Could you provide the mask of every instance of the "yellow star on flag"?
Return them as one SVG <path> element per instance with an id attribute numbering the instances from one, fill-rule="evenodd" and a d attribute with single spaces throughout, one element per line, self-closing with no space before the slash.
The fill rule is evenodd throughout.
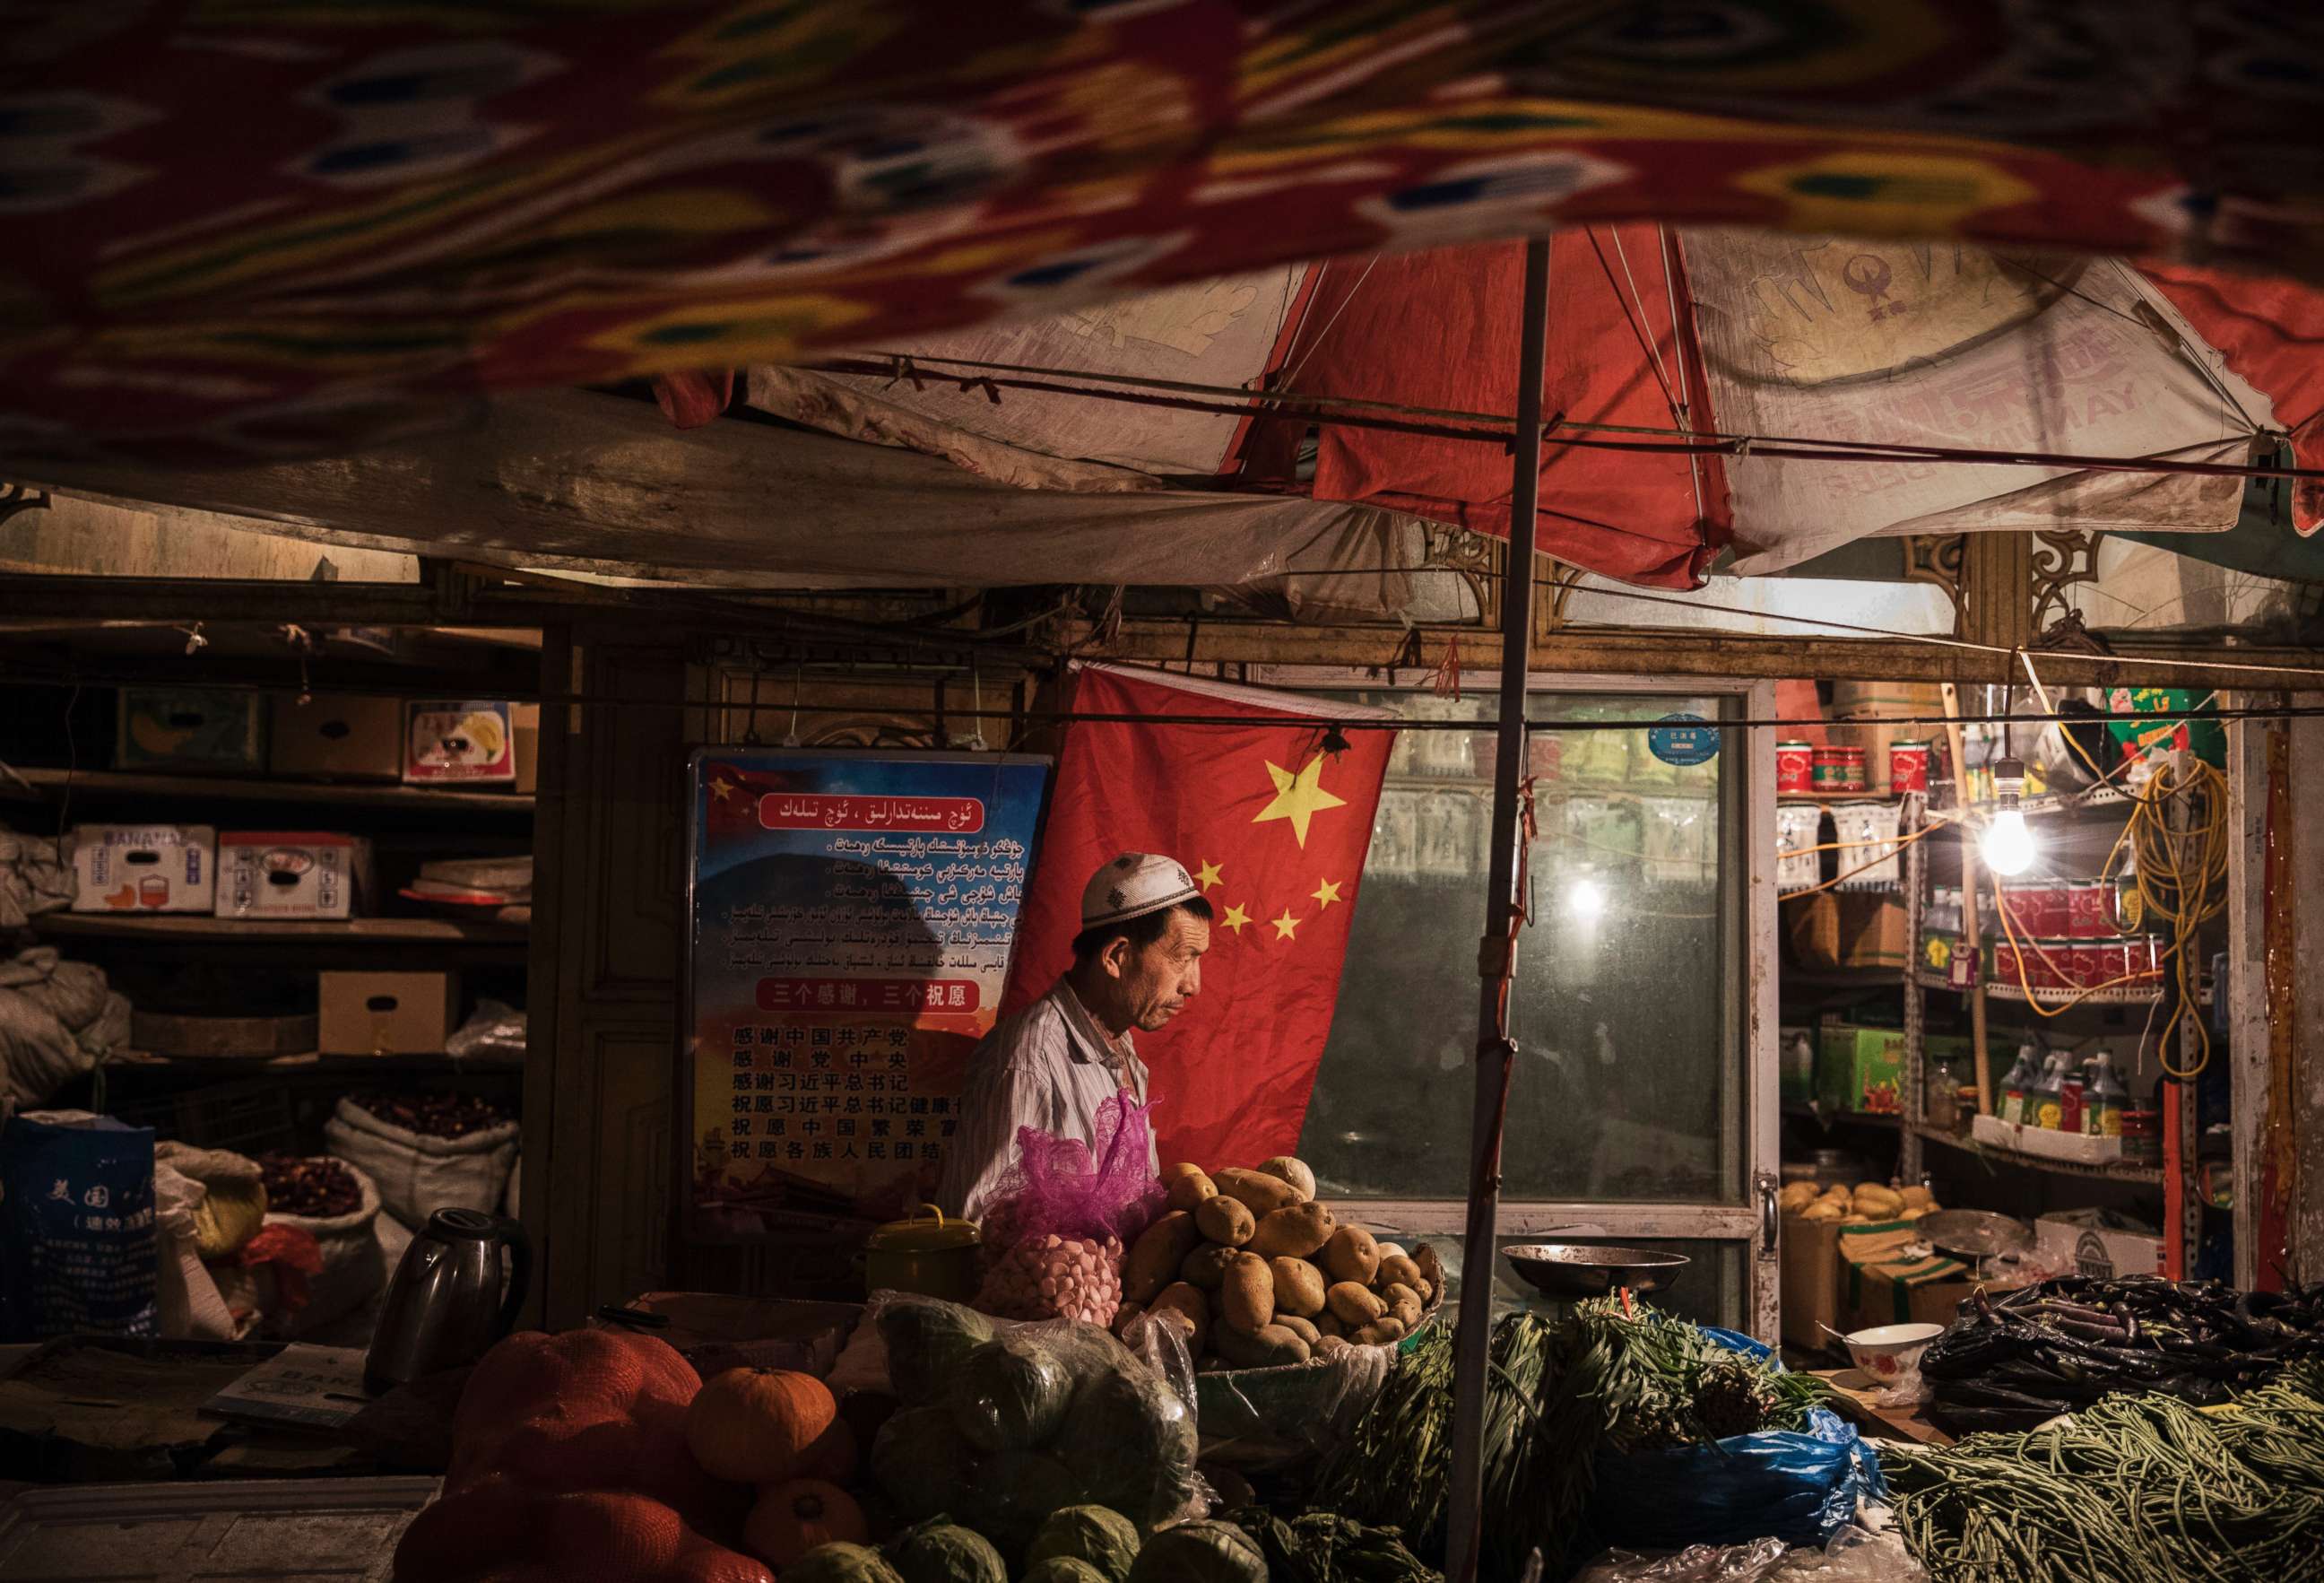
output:
<path id="1" fill-rule="evenodd" d="M 1222 925 L 1240 934 L 1244 928 L 1254 921 L 1240 904 L 1231 904 L 1222 921 Z"/>
<path id="2" fill-rule="evenodd" d="M 1319 908 L 1324 908 L 1341 900 L 1339 884 L 1335 882 L 1323 880 L 1316 890 L 1309 894 L 1319 903 Z"/>
<path id="3" fill-rule="evenodd" d="M 1296 927 L 1302 921 L 1290 914 L 1286 907 L 1282 914 L 1268 921 L 1277 930 L 1277 940 L 1292 939 L 1295 935 Z"/>
<path id="4" fill-rule="evenodd" d="M 1222 883 L 1221 866 L 1205 860 L 1201 864 L 1194 877 L 1200 888 L 1204 892 Z"/>
<path id="5" fill-rule="evenodd" d="M 710 788 L 716 799 L 722 801 L 728 800 L 734 789 L 733 783 L 727 781 L 723 776 L 714 779 L 710 784 Z"/>
<path id="6" fill-rule="evenodd" d="M 1320 782 L 1325 755 L 1319 751 L 1296 774 L 1268 761 L 1265 765 L 1276 786 L 1276 796 L 1253 819 L 1254 823 L 1286 819 L 1291 821 L 1297 844 L 1304 848 L 1310 821 L 1315 813 L 1332 808 L 1344 806 L 1344 800 L 1322 789 Z"/>

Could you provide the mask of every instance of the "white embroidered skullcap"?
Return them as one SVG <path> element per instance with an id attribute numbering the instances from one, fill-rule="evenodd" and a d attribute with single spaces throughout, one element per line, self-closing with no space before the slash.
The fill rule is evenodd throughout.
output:
<path id="1" fill-rule="evenodd" d="M 1082 902 L 1082 923 L 1084 930 L 1121 922 L 1154 912 L 1198 896 L 1200 892 L 1184 865 L 1166 856 L 1143 853 L 1124 853 L 1100 867 L 1086 884 Z"/>

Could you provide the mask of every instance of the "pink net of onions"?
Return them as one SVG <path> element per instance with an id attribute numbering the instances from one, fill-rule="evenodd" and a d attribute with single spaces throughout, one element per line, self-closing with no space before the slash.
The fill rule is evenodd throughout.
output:
<path id="1" fill-rule="evenodd" d="M 1124 1093 L 1104 1102 L 1094 1119 L 1094 1146 L 1027 1126 L 1019 1130 L 1019 1157 L 983 1214 L 982 1236 L 986 1272 L 975 1307 L 1011 1318 L 1067 1317 L 1107 1324 L 1119 1302 L 1119 1269 L 1124 1249 L 1159 1212 L 1165 1193 L 1151 1168 L 1150 1108 Z"/>

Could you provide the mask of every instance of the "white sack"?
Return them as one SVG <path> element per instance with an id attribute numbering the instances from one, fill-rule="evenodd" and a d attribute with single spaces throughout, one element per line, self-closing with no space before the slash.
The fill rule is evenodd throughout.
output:
<path id="1" fill-rule="evenodd" d="M 290 1337 L 306 1334 L 358 1310 L 383 1289 L 386 1277 L 386 1263 L 374 1224 L 381 1210 L 380 1189 L 360 1165 L 342 1161 L 355 1177 L 362 1197 L 356 1209 L 337 1217 L 312 1217 L 269 1211 L 266 1223 L 305 1229 L 316 1237 L 321 1254 L 321 1269 L 307 1280 L 309 1301 L 296 1314 L 286 1313 L 278 1296 L 261 1300 L 269 1329 Z M 262 1265 L 262 1278 L 272 1273 Z"/>
<path id="2" fill-rule="evenodd" d="M 328 1153 L 359 1168 L 377 1184 L 382 1207 L 409 1228 L 419 1230 L 435 1210 L 450 1207 L 495 1213 L 502 1204 L 518 1152 L 519 1125 L 511 1121 L 452 1140 L 420 1134 L 384 1120 L 344 1097 L 324 1126 Z"/>
<path id="3" fill-rule="evenodd" d="M 155 1170 L 157 1333 L 163 1339 L 233 1340 L 235 1324 L 209 1272 L 199 1256 L 196 1216 L 208 1192 L 205 1185 L 158 1162 Z"/>

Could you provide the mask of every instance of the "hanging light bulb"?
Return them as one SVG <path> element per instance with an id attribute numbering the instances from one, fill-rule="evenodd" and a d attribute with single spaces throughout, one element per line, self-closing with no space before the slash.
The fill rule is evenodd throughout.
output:
<path id="1" fill-rule="evenodd" d="M 2003 757 L 1993 764 L 1997 805 L 1981 839 L 1981 855 L 1988 869 L 2004 877 L 2016 876 L 2030 867 L 2035 856 L 2034 843 L 2021 807 L 2024 773 L 2022 761 Z"/>

